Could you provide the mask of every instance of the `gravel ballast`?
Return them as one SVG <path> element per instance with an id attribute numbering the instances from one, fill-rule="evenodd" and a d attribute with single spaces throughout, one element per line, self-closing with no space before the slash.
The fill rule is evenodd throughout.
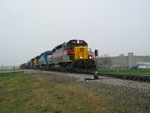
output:
<path id="1" fill-rule="evenodd" d="M 99 96 L 105 96 L 109 99 L 105 101 L 110 101 L 110 107 L 111 105 L 118 107 L 127 107 L 123 109 L 128 109 L 128 106 L 133 106 L 135 110 L 135 111 L 139 111 L 139 113 L 148 113 L 150 112 L 150 83 L 146 82 L 135 81 L 119 79 L 110 77 L 99 76 L 99 79 L 93 80 L 94 76 L 93 75 L 81 74 L 77 74 L 61 72 L 48 71 L 32 70 L 26 70 L 25 73 L 26 73 L 37 76 L 38 75 L 42 76 L 44 78 L 49 82 L 53 82 L 54 81 L 58 83 L 67 83 L 83 84 L 87 86 L 87 90 L 90 89 L 91 89 Z M 134 113 L 134 109 L 133 112 Z"/>

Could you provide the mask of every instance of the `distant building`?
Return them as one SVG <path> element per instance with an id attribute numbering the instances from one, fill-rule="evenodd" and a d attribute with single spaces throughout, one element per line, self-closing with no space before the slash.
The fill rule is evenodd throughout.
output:
<path id="1" fill-rule="evenodd" d="M 145 63 L 145 65 L 147 64 L 149 68 L 150 60 L 150 56 L 133 56 L 135 55 L 131 52 L 130 54 L 129 52 L 127 56 L 126 56 L 123 54 L 118 55 L 120 56 L 110 57 L 105 58 L 107 57 L 101 57 L 97 58 L 97 68 L 100 69 L 138 69 L 139 66 L 143 66 Z"/>
<path id="2" fill-rule="evenodd" d="M 1 64 L 0 69 L 15 69 L 13 68 L 17 69 L 20 67 L 18 66 L 6 66 L 2 65 Z"/>

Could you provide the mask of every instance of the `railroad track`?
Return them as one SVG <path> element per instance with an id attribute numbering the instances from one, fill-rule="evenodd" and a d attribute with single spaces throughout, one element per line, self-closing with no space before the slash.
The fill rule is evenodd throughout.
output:
<path id="1" fill-rule="evenodd" d="M 102 73 L 98 73 L 97 76 L 101 76 L 110 77 L 121 79 L 128 80 L 138 81 L 145 82 L 150 82 L 150 75 L 145 76 L 147 75 L 130 75 L 116 74 L 110 74 Z M 78 74 L 93 75 L 94 77 L 94 74 L 92 73 L 88 73 L 80 72 L 82 73 L 78 72 L 61 72 L 64 73 L 69 73 Z M 91 77 L 87 77 L 87 78 L 84 79 L 87 80 L 95 80 L 93 78 L 95 77 L 89 78 Z"/>
<path id="2" fill-rule="evenodd" d="M 121 79 L 128 80 L 138 81 L 145 82 L 150 82 L 150 75 L 132 75 L 118 74 L 110 74 L 102 73 L 98 73 L 97 76 L 101 76 L 110 77 Z M 94 74 L 93 73 L 83 73 L 88 75 L 93 75 L 94 77 Z M 79 73 L 81 72 L 76 72 L 78 73 L 74 72 L 72 73 L 79 74 L 84 74 L 82 73 L 84 72 Z M 95 80 L 90 78 L 89 78 L 85 78 L 85 80 Z"/>
<path id="3" fill-rule="evenodd" d="M 115 78 L 127 80 L 139 81 L 144 82 L 150 82 L 150 76 L 148 75 L 149 76 L 142 75 L 144 76 L 140 75 L 130 75 L 116 74 L 110 74 L 102 73 L 98 73 L 97 76 L 102 76 Z M 89 73 L 85 73 L 81 72 L 83 73 L 77 72 L 67 72 L 55 71 L 51 71 L 49 72 L 54 72 L 55 74 L 55 72 L 73 74 L 79 74 L 90 75 L 88 78 L 88 76 L 84 79 L 87 80 L 95 80 L 93 79 L 94 77 L 91 78 L 91 75 L 95 76 L 94 75 L 94 74 Z M 35 71 L 43 71 L 41 70 L 34 70 Z M 32 72 L 33 70 L 29 70 Z"/>
<path id="4" fill-rule="evenodd" d="M 130 75 L 116 74 L 110 74 L 102 73 L 98 73 L 98 76 L 104 76 L 116 78 L 123 79 L 131 80 L 145 82 L 150 82 L 150 77 L 148 74 L 147 76 L 143 75 Z"/>

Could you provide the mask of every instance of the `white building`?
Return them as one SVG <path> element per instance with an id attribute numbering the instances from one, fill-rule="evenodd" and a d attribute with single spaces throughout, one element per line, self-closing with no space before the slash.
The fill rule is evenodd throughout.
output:
<path id="1" fill-rule="evenodd" d="M 105 68 L 108 69 L 108 68 L 114 69 L 118 68 L 116 69 L 135 69 L 139 67 L 137 66 L 142 66 L 143 64 L 143 63 L 148 64 L 150 64 L 150 56 L 134 56 L 133 53 L 128 53 L 128 55 L 126 56 L 123 54 L 119 55 L 121 56 L 109 57 L 101 57 L 97 58 L 97 68 L 101 69 Z M 139 62 L 144 62 L 142 63 L 140 64 Z"/>

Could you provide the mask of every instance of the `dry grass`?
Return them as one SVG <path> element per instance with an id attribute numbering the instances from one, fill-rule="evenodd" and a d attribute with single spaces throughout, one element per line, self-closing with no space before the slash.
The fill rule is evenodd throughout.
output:
<path id="1" fill-rule="evenodd" d="M 77 108 L 78 108 L 82 107 L 79 105 L 83 104 L 84 104 L 89 107 L 91 111 L 92 109 L 92 113 L 101 113 L 110 112 L 121 113 L 119 112 L 128 113 L 135 113 L 149 112 L 149 110 L 140 105 L 144 104 L 148 104 L 147 100 L 143 100 L 137 97 L 136 98 L 131 95 L 131 96 L 114 91 L 111 89 L 106 88 L 102 86 L 98 88 L 99 90 L 98 92 L 97 89 L 95 85 L 93 85 L 89 87 L 86 86 L 89 86 L 83 83 L 78 83 L 75 78 L 65 76 L 61 75 L 48 75 L 44 76 L 42 75 L 39 77 L 42 77 L 45 82 L 45 78 L 49 83 L 55 83 L 58 85 L 61 92 L 61 93 L 65 94 L 66 99 L 67 98 L 69 98 L 76 103 L 78 104 Z M 75 101 L 74 100 L 74 98 L 76 98 Z M 140 104 L 137 104 L 138 103 Z"/>
<path id="2" fill-rule="evenodd" d="M 76 79 L 68 77 L 56 75 L 57 76 L 51 75 L 41 75 L 37 74 L 27 75 L 20 73 L 15 73 L 17 74 L 6 75 L 8 76 L 0 75 L 0 85 L 1 89 L 0 92 L 0 112 L 3 113 L 21 113 L 19 112 L 28 113 L 136 113 L 142 113 L 142 110 L 138 111 L 138 108 L 137 110 L 127 105 L 132 105 L 131 103 L 125 104 L 123 100 L 121 98 L 122 102 L 122 103 L 115 99 L 116 95 L 118 98 L 120 95 L 108 89 L 102 88 L 101 89 L 101 93 L 98 94 L 93 87 L 89 87 L 83 83 L 78 83 L 77 84 Z M 122 105 L 117 105 L 120 104 Z"/>

